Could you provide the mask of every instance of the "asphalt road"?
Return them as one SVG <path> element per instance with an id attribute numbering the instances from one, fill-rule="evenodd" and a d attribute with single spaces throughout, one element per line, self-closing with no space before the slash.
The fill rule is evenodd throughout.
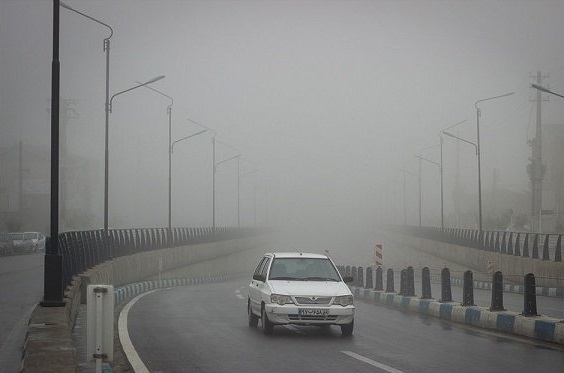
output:
<path id="1" fill-rule="evenodd" d="M 5 373 L 20 372 L 22 348 L 29 318 L 36 304 L 41 300 L 43 293 L 44 253 L 35 254 L 0 257 L 0 372 Z"/>
<path id="2" fill-rule="evenodd" d="M 142 296 L 129 310 L 127 329 L 133 345 L 142 362 L 150 372 L 308 372 L 387 372 L 391 373 L 484 372 L 557 372 L 564 366 L 564 353 L 551 346 L 533 341 L 469 328 L 435 319 L 402 312 L 398 310 L 357 301 L 354 336 L 350 338 L 342 337 L 338 327 L 326 329 L 310 327 L 276 326 L 273 336 L 262 335 L 261 330 L 247 327 L 246 302 L 246 279 L 235 282 L 210 284 L 161 290 Z"/>

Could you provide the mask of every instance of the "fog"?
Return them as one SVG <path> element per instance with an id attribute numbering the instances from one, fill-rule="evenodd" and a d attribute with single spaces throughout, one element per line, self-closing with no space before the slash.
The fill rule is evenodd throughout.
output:
<path id="1" fill-rule="evenodd" d="M 528 143 L 535 135 L 536 108 L 532 74 L 549 74 L 542 84 L 564 94 L 564 1 L 546 1 L 95 1 L 65 0 L 68 5 L 111 26 L 110 91 L 112 95 L 162 74 L 167 77 L 150 86 L 172 97 L 172 141 L 203 130 L 195 121 L 216 131 L 216 163 L 240 154 L 240 205 L 237 198 L 237 160 L 225 161 L 216 167 L 216 225 L 225 226 L 267 226 L 290 227 L 319 234 L 325 242 L 365 246 L 377 240 L 373 230 L 378 223 L 418 224 L 418 154 L 433 162 L 440 163 L 439 130 L 467 121 L 448 131 L 476 143 L 476 101 L 510 92 L 515 94 L 480 104 L 482 175 L 485 214 L 496 217 L 511 207 L 515 212 L 530 215 L 530 183 L 526 170 L 531 151 Z M 14 190 L 14 170 L 20 141 L 23 145 L 23 179 L 40 186 L 49 176 L 45 163 L 35 172 L 33 151 L 48 150 L 50 142 L 50 102 L 52 43 L 52 1 L 0 1 L 0 169 L 1 209 L 11 213 L 19 210 Z M 97 229 L 103 226 L 105 59 L 102 40 L 109 35 L 106 28 L 64 8 L 60 10 L 61 98 L 69 108 L 60 112 L 65 125 L 66 183 L 62 203 L 86 219 L 65 218 L 63 229 Z M 168 99 L 143 87 L 114 97 L 109 122 L 109 225 L 116 228 L 168 226 Z M 212 226 L 212 135 L 210 131 L 175 144 L 172 160 L 172 226 Z M 445 226 L 477 227 L 477 170 L 473 146 L 445 137 L 443 146 Z M 428 161 L 421 162 L 422 224 L 440 226 L 440 182 L 438 166 Z M 543 126 L 564 125 L 564 103 L 559 97 L 543 95 Z M 38 208 L 48 210 L 48 199 L 39 199 Z M 496 194 L 517 194 L 509 203 Z M 547 206 L 557 192 L 545 192 Z"/>

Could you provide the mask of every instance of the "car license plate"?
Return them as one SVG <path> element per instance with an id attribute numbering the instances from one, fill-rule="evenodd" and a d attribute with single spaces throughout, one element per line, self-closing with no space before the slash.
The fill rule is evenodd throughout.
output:
<path id="1" fill-rule="evenodd" d="M 309 308 L 305 308 L 303 309 L 299 309 L 299 315 L 304 316 L 324 316 L 328 315 L 329 311 L 330 310 L 324 309 L 317 309 Z"/>

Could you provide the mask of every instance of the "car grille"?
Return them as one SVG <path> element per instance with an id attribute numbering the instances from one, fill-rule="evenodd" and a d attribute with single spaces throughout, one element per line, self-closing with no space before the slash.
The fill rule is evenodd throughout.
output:
<path id="1" fill-rule="evenodd" d="M 290 314 L 288 317 L 290 321 L 335 321 L 337 320 L 337 316 L 333 315 L 327 315 L 323 316 L 319 315 L 318 316 L 314 315 L 307 315 Z"/>
<path id="2" fill-rule="evenodd" d="M 295 297 L 295 299 L 298 305 L 327 305 L 331 303 L 332 297 Z"/>

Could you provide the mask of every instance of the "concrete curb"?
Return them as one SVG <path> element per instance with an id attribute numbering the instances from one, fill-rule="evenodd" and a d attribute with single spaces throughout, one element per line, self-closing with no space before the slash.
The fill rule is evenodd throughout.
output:
<path id="1" fill-rule="evenodd" d="M 486 308 L 475 306 L 462 306 L 456 302 L 439 302 L 435 300 L 403 296 L 396 293 L 389 293 L 356 287 L 350 288 L 357 299 L 361 299 L 383 305 L 394 307 L 404 311 L 418 313 L 449 321 L 510 334 L 514 334 L 539 340 L 564 345 L 564 321 L 557 319 L 543 316 L 527 317 L 514 312 L 504 311 L 493 312 Z"/>
<path id="2" fill-rule="evenodd" d="M 229 280 L 232 276 L 228 275 L 218 275 L 216 276 L 211 276 L 187 278 L 153 280 L 134 283 L 130 284 L 114 289 L 114 302 L 116 306 L 138 295 L 155 289 L 159 289 L 182 286 L 187 286 L 208 283 L 224 282 Z"/>

